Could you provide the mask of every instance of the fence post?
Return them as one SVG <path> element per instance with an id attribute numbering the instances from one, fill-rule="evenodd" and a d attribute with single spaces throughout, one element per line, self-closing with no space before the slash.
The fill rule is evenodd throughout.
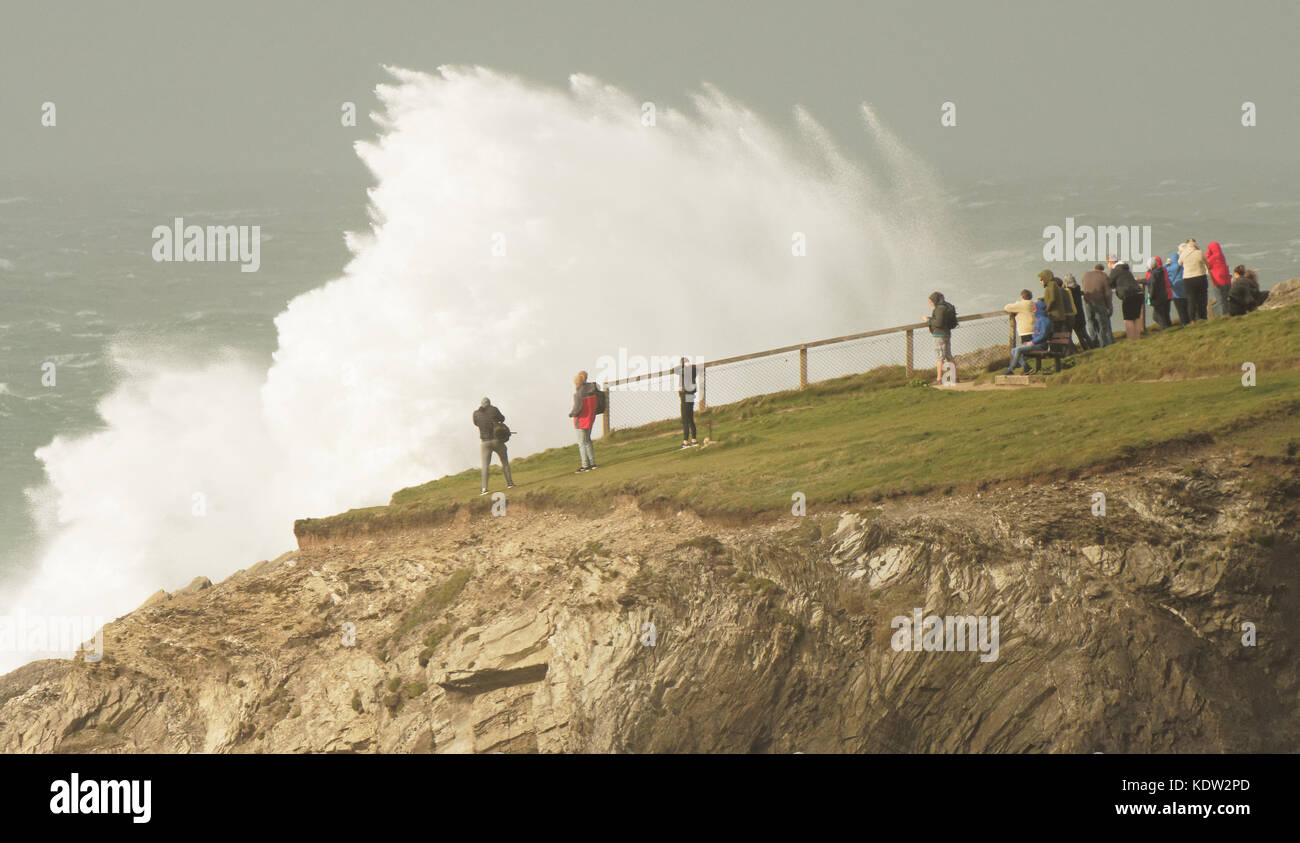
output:
<path id="1" fill-rule="evenodd" d="M 1019 343 L 1020 337 L 1016 336 L 1016 315 L 1013 313 L 1008 314 L 1011 318 L 1011 338 L 1008 342 L 1008 344 L 1012 349 L 1021 344 Z"/>
<path id="2" fill-rule="evenodd" d="M 699 394 L 698 409 L 702 411 L 707 408 L 707 368 L 706 364 L 700 364 L 699 369 Z"/>
<path id="3" fill-rule="evenodd" d="M 912 377 L 914 373 L 913 361 L 914 337 L 914 333 L 912 329 L 908 329 L 905 333 L 906 345 L 906 374 L 908 378 Z"/>
<path id="4" fill-rule="evenodd" d="M 806 389 L 808 382 L 807 375 L 808 350 L 806 345 L 799 348 L 799 389 Z"/>
<path id="5" fill-rule="evenodd" d="M 610 390 L 607 386 L 604 390 L 606 409 L 602 416 L 602 438 L 608 436 L 611 430 L 610 419 Z"/>

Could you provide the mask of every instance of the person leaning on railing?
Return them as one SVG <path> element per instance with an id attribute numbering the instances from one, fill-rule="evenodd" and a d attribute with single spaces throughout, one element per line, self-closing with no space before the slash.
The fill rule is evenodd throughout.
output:
<path id="1" fill-rule="evenodd" d="M 1030 342 L 1035 326 L 1035 318 L 1034 314 L 1035 308 L 1032 293 L 1026 289 L 1020 292 L 1020 296 L 1018 300 L 1004 306 L 1004 310 L 1014 315 L 1017 335 L 1019 344 Z"/>

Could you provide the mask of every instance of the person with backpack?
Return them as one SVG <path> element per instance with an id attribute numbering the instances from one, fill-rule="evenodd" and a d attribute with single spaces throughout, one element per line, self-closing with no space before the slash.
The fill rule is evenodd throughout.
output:
<path id="1" fill-rule="evenodd" d="M 697 372 L 695 364 L 688 364 L 687 358 L 682 357 L 675 371 L 680 383 L 679 389 L 680 407 L 683 435 L 682 448 L 697 446 L 697 432 L 694 417 L 694 413 L 697 391 Z"/>
<path id="2" fill-rule="evenodd" d="M 502 466 L 508 488 L 514 489 L 505 442 L 511 433 L 504 423 L 505 419 L 500 410 L 491 404 L 489 398 L 483 397 L 479 407 L 472 413 L 472 421 L 480 433 L 481 475 L 481 495 L 488 494 L 490 461 L 493 453 L 497 454 Z"/>
<path id="3" fill-rule="evenodd" d="M 574 379 L 575 389 L 572 408 L 569 415 L 574 421 L 580 453 L 580 467 L 576 473 L 583 473 L 597 468 L 594 457 L 594 451 L 591 435 L 595 417 L 603 410 L 604 395 L 597 384 L 587 381 L 588 374 L 585 370 L 577 373 Z"/>
<path id="4" fill-rule="evenodd" d="M 955 307 L 947 301 L 941 292 L 936 291 L 931 294 L 928 299 L 933 308 L 931 314 L 925 321 L 933 339 L 936 359 L 936 379 L 933 385 L 941 385 L 943 381 L 943 368 L 945 362 L 953 362 L 951 350 L 951 330 L 959 325 Z"/>
<path id="5" fill-rule="evenodd" d="M 1047 350 L 1053 328 L 1052 323 L 1047 314 L 1045 302 L 1040 298 L 1034 302 L 1034 329 L 1029 341 L 1018 345 L 1013 351 L 1009 367 L 1003 374 L 1008 375 L 1014 374 L 1017 367 L 1023 365 L 1023 374 L 1027 375 L 1031 373 L 1028 363 L 1024 356 L 1025 352 Z"/>

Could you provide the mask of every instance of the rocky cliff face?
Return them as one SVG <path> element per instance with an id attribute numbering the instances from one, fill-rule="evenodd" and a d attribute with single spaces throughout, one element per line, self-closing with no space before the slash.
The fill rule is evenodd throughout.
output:
<path id="1" fill-rule="evenodd" d="M 106 628 L 103 661 L 38 661 L 0 679 L 0 751 L 323 752 L 535 752 L 681 751 L 732 752 L 1300 751 L 1297 498 L 1300 472 L 1294 459 L 1270 463 L 1202 455 L 1191 472 L 1143 466 L 1072 480 L 892 502 L 867 510 L 739 526 L 704 523 L 687 514 L 650 515 L 626 501 L 599 519 L 511 507 L 505 517 L 463 518 L 422 531 L 325 539 L 210 586 L 200 579 L 186 593 L 162 594 Z M 926 615 L 998 617 L 998 652 L 897 650 L 893 620 L 919 609 Z M 1095 492 L 1106 494 L 1106 515 L 1092 515 Z M 1243 624 L 1254 624 L 1255 647 L 1243 643 Z"/>

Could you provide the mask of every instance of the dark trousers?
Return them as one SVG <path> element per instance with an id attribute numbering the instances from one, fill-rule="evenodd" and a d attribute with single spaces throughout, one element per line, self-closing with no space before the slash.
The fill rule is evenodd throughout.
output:
<path id="1" fill-rule="evenodd" d="M 1188 308 L 1190 312 L 1190 318 L 1195 321 L 1200 321 L 1208 319 L 1208 279 L 1206 275 L 1184 279 L 1184 288 L 1187 294 Z"/>
<path id="2" fill-rule="evenodd" d="M 1187 298 L 1176 298 L 1172 300 L 1177 313 L 1179 317 L 1179 321 L 1180 325 L 1187 325 L 1190 321 L 1188 302 Z"/>
<path id="3" fill-rule="evenodd" d="M 687 400 L 686 396 L 681 396 L 681 417 L 683 433 L 683 440 L 687 441 L 697 438 L 697 433 L 694 417 L 694 400 Z"/>
<path id="4" fill-rule="evenodd" d="M 492 454 L 494 453 L 499 457 L 507 484 L 512 485 L 509 461 L 505 444 L 495 439 L 481 441 L 481 488 L 485 490 L 488 488 L 489 470 Z"/>
<path id="5" fill-rule="evenodd" d="M 1164 328 L 1168 328 L 1172 325 L 1170 314 L 1170 301 L 1167 299 L 1163 300 L 1152 300 L 1152 305 L 1154 320 L 1159 327 Z"/>
<path id="6" fill-rule="evenodd" d="M 1094 347 L 1095 345 L 1088 334 L 1084 317 L 1082 313 L 1079 313 L 1070 318 L 1070 323 L 1073 333 L 1078 339 L 1078 347 L 1086 350 Z"/>

